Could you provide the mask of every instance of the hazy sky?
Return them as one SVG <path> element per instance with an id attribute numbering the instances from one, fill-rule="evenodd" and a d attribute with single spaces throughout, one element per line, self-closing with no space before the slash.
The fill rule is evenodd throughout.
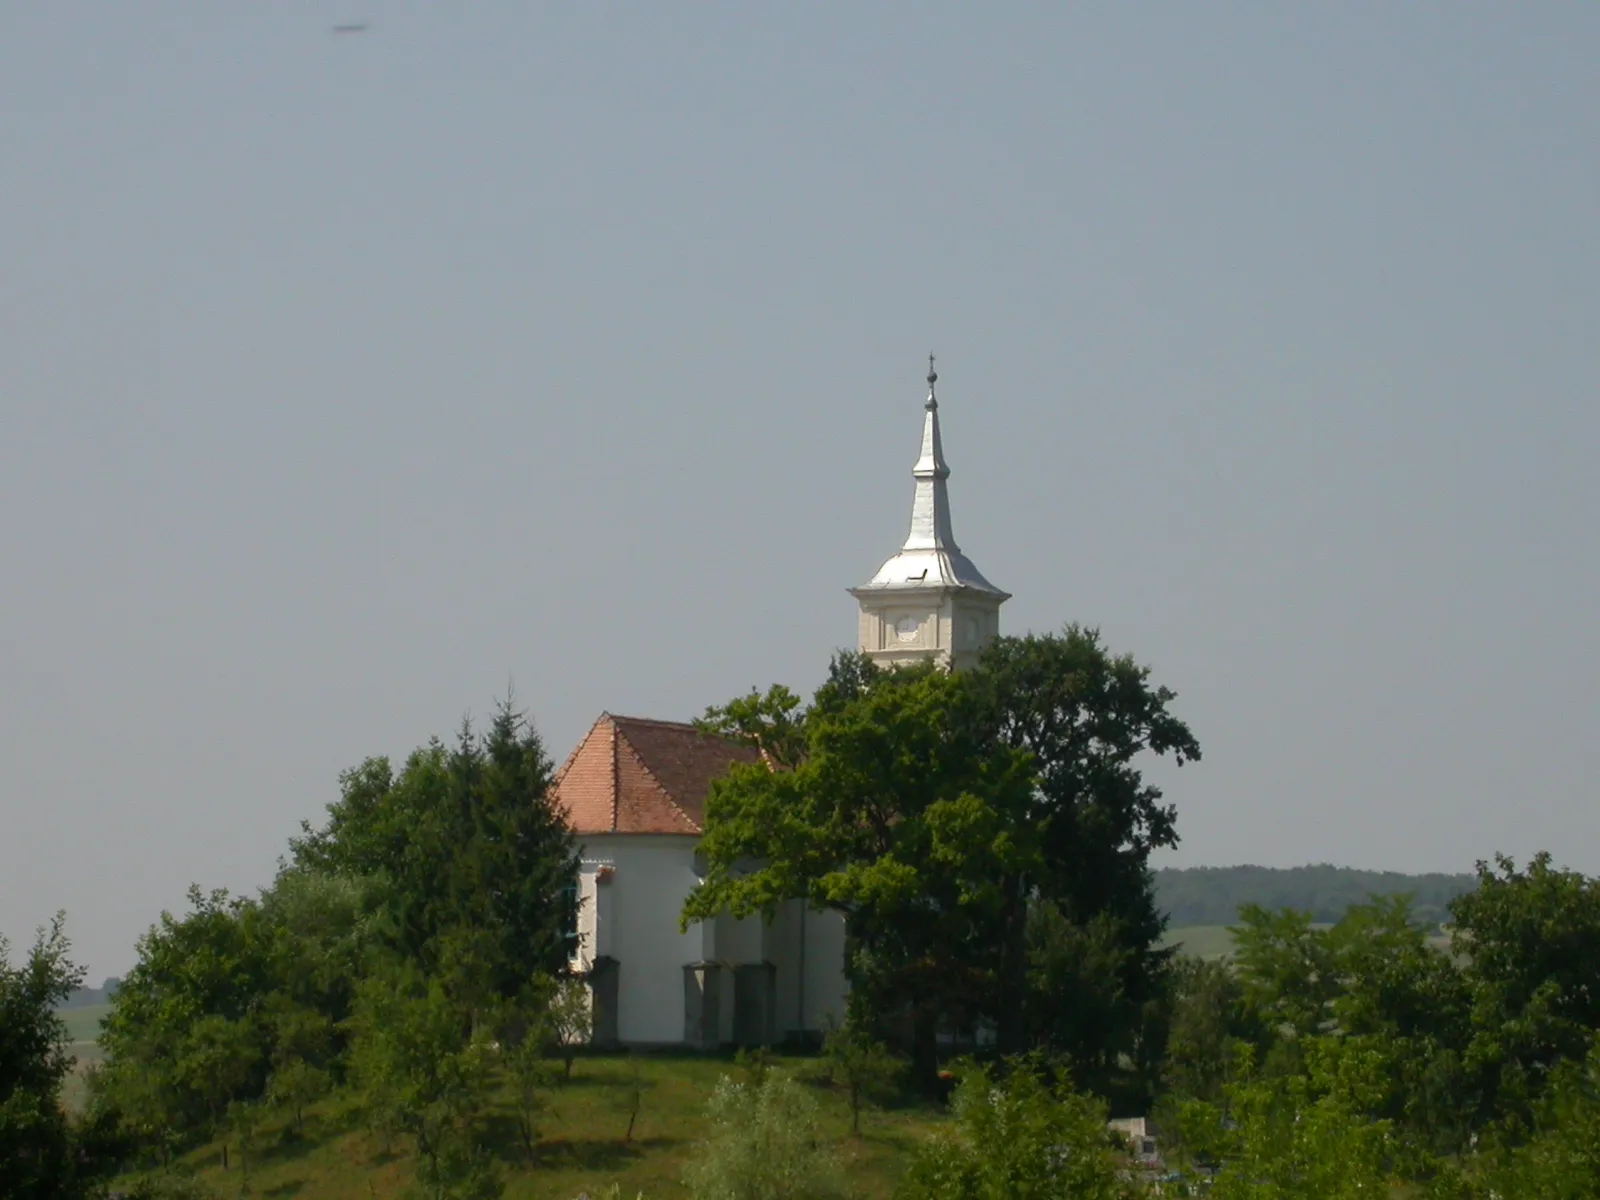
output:
<path id="1" fill-rule="evenodd" d="M 753 685 L 813 686 L 856 628 L 849 595 L 905 537 L 928 350 L 938 352 L 956 538 L 990 579 L 1016 594 L 1002 614 L 1007 631 L 1092 623 L 1176 690 L 1206 756 L 1168 779 L 1184 845 L 1162 861 L 1461 870 L 1498 850 L 1600 871 L 1596 514 L 1600 379 L 1600 4 L 602 4 L 0 0 L 0 931 L 19 942 L 60 906 L 94 978 L 130 966 L 135 938 L 193 882 L 249 890 L 268 882 L 288 836 L 335 797 L 338 772 L 370 754 L 401 754 L 515 686 L 559 761 L 601 710 L 682 719 Z"/>

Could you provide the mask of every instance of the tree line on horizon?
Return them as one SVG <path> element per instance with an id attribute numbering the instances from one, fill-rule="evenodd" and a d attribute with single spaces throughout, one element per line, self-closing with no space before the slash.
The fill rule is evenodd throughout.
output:
<path id="1" fill-rule="evenodd" d="M 973 670 L 879 669 L 860 655 L 839 655 L 809 703 L 780 685 L 707 710 L 704 728 L 761 746 L 763 762 L 733 765 L 707 797 L 703 877 L 682 911 L 684 925 L 723 912 L 756 916 L 796 898 L 843 915 L 850 1011 L 825 1048 L 829 1077 L 848 1090 L 856 1116 L 882 1077 L 900 1071 L 912 1092 L 937 1103 L 958 1076 L 952 1121 L 913 1154 L 902 1197 L 1136 1196 L 1143 1186 L 1104 1139 L 1108 1114 L 1155 1113 L 1188 1168 L 1216 1172 L 1215 1197 L 1365 1197 L 1403 1180 L 1437 1197 L 1595 1196 L 1599 1179 L 1600 1097 L 1600 882 L 1534 861 L 1481 863 L 1469 889 L 1443 902 L 1454 941 L 1447 951 L 1428 938 L 1440 920 L 1407 896 L 1363 896 L 1340 911 L 1235 901 L 1235 955 L 1223 964 L 1183 958 L 1161 944 L 1167 925 L 1150 854 L 1177 843 L 1176 810 L 1140 770 L 1151 754 L 1196 761 L 1201 746 L 1144 666 L 1072 625 L 1056 636 L 997 639 Z M 540 1112 L 557 1099 L 587 1025 L 582 982 L 568 972 L 576 846 L 551 799 L 551 764 L 535 731 L 507 699 L 487 727 L 419 748 L 399 766 L 376 757 L 345 773 L 323 825 L 303 827 L 273 884 L 252 898 L 192 889 L 188 913 L 162 914 L 114 997 L 86 1115 L 69 1121 L 57 1104 L 64 1057 L 54 1006 L 79 983 L 59 925 L 0 989 L 32 1034 L 0 1050 L 0 1193 L 45 1197 L 86 1195 L 96 1172 L 143 1164 L 157 1181 L 183 1150 L 216 1136 L 247 1165 L 270 1115 L 280 1138 L 301 1136 L 305 1111 L 331 1095 L 378 1136 L 410 1150 L 424 1195 L 492 1198 L 503 1188 L 506 1159 L 484 1137 L 491 1108 L 511 1113 L 523 1160 L 536 1162 Z M 717 1099 L 723 1113 L 761 1112 L 765 1150 L 714 1120 L 693 1195 L 787 1196 L 729 1177 L 825 1148 L 782 1139 L 809 1126 L 804 1095 L 778 1078 Z"/>
<path id="2" fill-rule="evenodd" d="M 1328 924 L 1338 921 L 1350 907 L 1398 894 L 1411 897 L 1414 919 L 1437 927 L 1448 920 L 1450 902 L 1479 885 L 1476 873 L 1406 873 L 1335 866 L 1323 863 L 1287 868 L 1242 865 L 1218 867 L 1159 868 L 1153 873 L 1157 904 L 1172 927 L 1233 925 L 1245 906 L 1292 909 L 1309 914 L 1314 922 Z"/>

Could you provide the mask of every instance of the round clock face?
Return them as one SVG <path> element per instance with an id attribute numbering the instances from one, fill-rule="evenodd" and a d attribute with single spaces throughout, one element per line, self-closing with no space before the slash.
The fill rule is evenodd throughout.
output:
<path id="1" fill-rule="evenodd" d="M 899 618 L 895 625 L 895 632 L 900 641 L 910 641 L 916 637 L 920 628 L 920 622 L 916 617 L 908 615 Z"/>

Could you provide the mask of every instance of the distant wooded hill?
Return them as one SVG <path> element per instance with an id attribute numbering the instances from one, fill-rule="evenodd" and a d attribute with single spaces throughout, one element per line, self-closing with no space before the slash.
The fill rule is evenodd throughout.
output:
<path id="1" fill-rule="evenodd" d="M 1476 887 L 1476 875 L 1429 874 L 1411 875 L 1401 873 L 1368 871 L 1321 864 L 1285 869 L 1250 866 L 1167 869 L 1155 871 L 1155 889 L 1159 906 L 1169 914 L 1170 927 L 1235 924 L 1241 904 L 1252 903 L 1271 908 L 1287 907 L 1311 913 L 1315 922 L 1336 922 L 1352 904 L 1362 903 L 1374 895 L 1411 894 L 1417 918 L 1435 924 L 1448 920 L 1448 901 Z"/>

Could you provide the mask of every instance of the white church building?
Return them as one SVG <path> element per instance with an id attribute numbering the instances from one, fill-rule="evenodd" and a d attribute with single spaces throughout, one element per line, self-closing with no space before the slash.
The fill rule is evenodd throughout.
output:
<path id="1" fill-rule="evenodd" d="M 844 1013 L 844 922 L 839 914 L 788 901 L 770 919 L 722 917 L 678 930 L 683 901 L 700 879 L 697 851 L 709 785 L 733 763 L 757 760 L 754 748 L 701 732 L 689 723 L 601 715 L 555 777 L 556 802 L 566 813 L 580 845 L 579 922 L 575 967 L 587 973 L 594 1002 L 594 1040 L 601 1044 L 716 1046 L 769 1044 L 816 1037 Z M 953 535 L 931 358 L 909 536 L 868 582 L 850 590 L 859 606 L 858 648 L 883 666 L 931 660 L 952 668 L 967 665 L 998 631 L 1000 607 L 1009 596 L 991 584 L 959 549 Z"/>

